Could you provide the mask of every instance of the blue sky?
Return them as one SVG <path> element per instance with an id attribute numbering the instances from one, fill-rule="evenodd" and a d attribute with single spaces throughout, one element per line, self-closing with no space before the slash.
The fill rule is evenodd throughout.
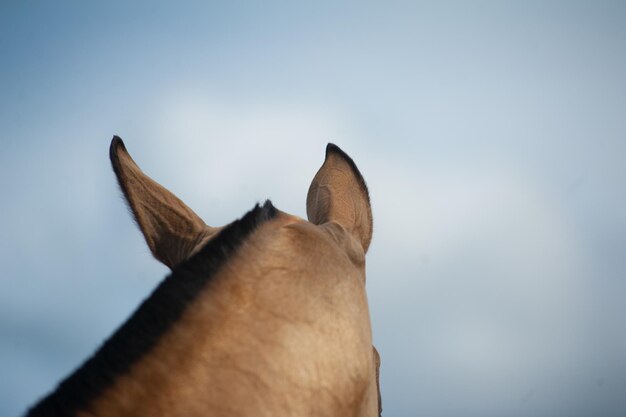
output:
<path id="1" fill-rule="evenodd" d="M 17 415 L 85 359 L 133 310 L 167 272 L 149 254 L 120 197 L 107 157 L 112 134 L 120 135 L 143 170 L 177 194 L 210 224 L 225 225 L 267 197 L 281 209 L 303 217 L 306 188 L 322 161 L 326 142 L 335 142 L 353 157 L 370 185 L 376 230 L 368 258 L 368 289 L 376 344 L 382 354 L 382 385 L 385 416 L 493 416 L 623 415 L 626 411 L 626 255 L 626 6 L 621 2 L 448 2 L 312 3 L 108 2 L 97 5 L 80 2 L 4 2 L 0 3 L 0 236 L 0 369 L 0 415 Z"/>

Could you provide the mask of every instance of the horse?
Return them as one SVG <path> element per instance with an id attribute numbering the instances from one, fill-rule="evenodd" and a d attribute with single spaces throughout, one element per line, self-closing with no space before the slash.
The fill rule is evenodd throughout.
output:
<path id="1" fill-rule="evenodd" d="M 372 213 L 367 185 L 353 160 L 335 144 L 327 144 L 324 161 L 311 182 L 306 199 L 307 221 L 276 209 L 268 199 L 225 227 L 209 227 L 197 214 L 171 192 L 143 173 L 117 135 L 110 144 L 110 160 L 120 188 L 153 256 L 172 270 L 120 328 L 81 366 L 57 385 L 56 389 L 28 410 L 27 417 L 198 416 L 379 416 L 382 412 L 379 383 L 380 358 L 373 344 L 365 284 L 365 256 L 372 238 Z"/>

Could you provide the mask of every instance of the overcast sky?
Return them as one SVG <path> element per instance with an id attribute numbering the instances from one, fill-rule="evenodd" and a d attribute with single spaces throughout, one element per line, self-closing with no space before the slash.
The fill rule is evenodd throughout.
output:
<path id="1" fill-rule="evenodd" d="M 142 169 L 182 198 L 211 225 L 223 225 L 242 215 L 256 203 L 270 197 L 278 208 L 304 217 L 307 187 L 323 160 L 325 143 L 333 141 L 354 158 L 370 187 L 376 229 L 368 258 L 368 287 L 375 341 L 382 357 L 381 383 L 385 416 L 622 416 L 626 414 L 626 51 L 626 2 L 408 2 L 404 3 L 270 2 L 183 3 L 137 2 L 4 2 L 0 3 L 0 397 L 0 416 L 19 415 L 79 364 L 120 325 L 168 272 L 150 255 L 121 198 L 107 157 L 111 136 L 119 134 Z"/>

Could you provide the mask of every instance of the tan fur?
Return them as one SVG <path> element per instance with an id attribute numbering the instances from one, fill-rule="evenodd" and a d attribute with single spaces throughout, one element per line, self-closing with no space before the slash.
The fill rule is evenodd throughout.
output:
<path id="1" fill-rule="evenodd" d="M 373 349 L 365 285 L 365 250 L 371 238 L 371 212 L 347 214 L 348 201 L 335 202 L 333 174 L 337 174 L 340 189 L 349 188 L 351 182 L 346 171 L 333 168 L 317 179 L 320 188 L 331 191 L 310 209 L 314 215 L 328 220 L 317 225 L 281 212 L 276 219 L 264 224 L 252 234 L 186 310 L 175 326 L 163 336 L 156 346 L 78 416 L 84 417 L 133 416 L 343 416 L 379 416 L 378 355 Z M 170 193 L 141 173 L 125 151 L 119 154 L 124 173 L 119 182 L 131 182 L 131 205 L 143 232 L 149 245 L 165 242 L 167 249 L 156 247 L 152 250 L 172 262 L 186 252 L 171 246 L 173 241 L 186 246 L 192 235 L 203 229 L 198 217 Z M 175 235 L 179 224 L 185 225 L 181 237 L 161 239 L 162 230 Z M 331 214 L 323 213 L 324 205 L 332 205 Z M 359 219 L 369 220 L 369 227 L 357 224 Z M 360 201 L 351 210 L 363 208 Z M 347 194 L 359 199 L 360 192 Z"/>
<path id="2" fill-rule="evenodd" d="M 130 156 L 123 145 L 115 146 L 115 153 L 118 162 L 116 172 L 123 191 L 153 255 L 160 261 L 171 268 L 186 259 L 212 236 L 216 233 L 217 229 L 210 227 L 186 205 L 172 193 L 143 173 Z"/>

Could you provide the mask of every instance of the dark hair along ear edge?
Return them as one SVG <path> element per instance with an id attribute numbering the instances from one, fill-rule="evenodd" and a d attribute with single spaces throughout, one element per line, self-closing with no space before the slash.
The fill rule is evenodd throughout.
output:
<path id="1" fill-rule="evenodd" d="M 346 153 L 338 146 L 333 143 L 328 143 L 326 148 L 325 155 L 326 159 L 331 154 L 337 155 L 347 163 L 351 169 L 359 184 L 366 196 L 368 204 L 370 203 L 369 191 L 366 183 L 361 173 L 352 158 Z"/>

